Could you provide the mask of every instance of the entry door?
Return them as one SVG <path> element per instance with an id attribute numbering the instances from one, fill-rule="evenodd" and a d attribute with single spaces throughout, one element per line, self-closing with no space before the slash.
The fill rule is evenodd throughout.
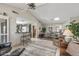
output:
<path id="1" fill-rule="evenodd" d="M 9 23 L 8 18 L 3 16 L 3 19 L 1 16 L 0 21 L 0 44 L 9 42 L 10 41 L 9 38 Z"/>

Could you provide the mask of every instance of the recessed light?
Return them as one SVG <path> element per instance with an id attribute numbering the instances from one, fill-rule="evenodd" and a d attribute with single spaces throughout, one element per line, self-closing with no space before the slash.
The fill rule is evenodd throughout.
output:
<path id="1" fill-rule="evenodd" d="M 53 19 L 56 20 L 56 21 L 61 19 L 58 17 L 57 17 Z"/>

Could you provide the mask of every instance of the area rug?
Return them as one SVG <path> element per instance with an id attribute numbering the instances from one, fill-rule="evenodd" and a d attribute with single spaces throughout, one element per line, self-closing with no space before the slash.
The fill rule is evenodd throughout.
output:
<path id="1" fill-rule="evenodd" d="M 25 49 L 25 51 L 20 55 L 23 56 L 55 56 L 56 55 L 57 47 L 53 45 L 53 42 L 48 40 L 42 40 L 38 39 L 40 40 L 34 40 L 28 44 L 28 45 Z"/>

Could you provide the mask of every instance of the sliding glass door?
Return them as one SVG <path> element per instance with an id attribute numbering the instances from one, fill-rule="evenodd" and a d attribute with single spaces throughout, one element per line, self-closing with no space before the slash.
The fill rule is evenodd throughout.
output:
<path id="1" fill-rule="evenodd" d="M 0 43 L 3 44 L 1 43 L 5 43 L 9 42 L 9 23 L 7 18 L 0 18 Z"/>

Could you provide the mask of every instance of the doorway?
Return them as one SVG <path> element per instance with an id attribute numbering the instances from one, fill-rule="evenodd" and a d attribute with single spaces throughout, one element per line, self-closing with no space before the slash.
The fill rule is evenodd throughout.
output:
<path id="1" fill-rule="evenodd" d="M 36 29 L 34 25 L 33 26 L 33 38 L 37 37 L 36 36 Z"/>

